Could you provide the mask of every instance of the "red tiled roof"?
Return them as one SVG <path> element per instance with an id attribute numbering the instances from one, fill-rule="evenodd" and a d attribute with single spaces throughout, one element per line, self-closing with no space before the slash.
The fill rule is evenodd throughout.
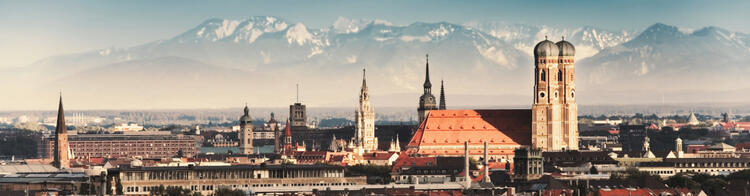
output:
<path id="1" fill-rule="evenodd" d="M 735 147 L 737 150 L 750 149 L 750 142 L 746 142 L 744 143 L 739 143 L 735 145 Z"/>
<path id="2" fill-rule="evenodd" d="M 362 155 L 364 160 L 386 160 L 390 158 L 396 152 L 373 152 L 371 153 L 365 153 Z"/>
<path id="3" fill-rule="evenodd" d="M 531 110 L 432 110 L 420 126 L 407 147 L 417 148 L 427 146 L 462 145 L 466 141 L 473 145 L 479 145 L 487 141 L 491 144 L 496 145 L 507 145 L 511 146 L 524 145 L 530 145 L 531 141 Z M 423 150 L 419 149 L 419 154 L 463 154 L 463 150 Z M 512 150 L 496 150 L 488 152 L 491 154 L 513 154 Z M 483 153 L 481 150 L 472 150 L 470 154 Z"/>
<path id="4" fill-rule="evenodd" d="M 600 189 L 595 193 L 599 193 L 596 195 L 603 196 L 651 196 L 651 192 L 649 190 L 643 189 Z"/>
<path id="5" fill-rule="evenodd" d="M 432 164 L 436 164 L 436 157 L 412 157 L 407 155 L 409 154 L 405 153 L 401 153 L 394 164 L 393 163 L 392 172 L 397 172 L 402 167 L 409 167 L 416 166 L 423 167 L 428 165 L 428 163 Z"/>

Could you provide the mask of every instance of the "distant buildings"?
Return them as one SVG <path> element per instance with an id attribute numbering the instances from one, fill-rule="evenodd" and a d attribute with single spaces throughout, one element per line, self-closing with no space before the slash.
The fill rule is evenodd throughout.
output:
<path id="1" fill-rule="evenodd" d="M 122 124 L 113 126 L 113 130 L 116 132 L 121 131 L 141 131 L 145 128 L 144 127 L 137 124 L 133 124 L 122 123 Z"/>

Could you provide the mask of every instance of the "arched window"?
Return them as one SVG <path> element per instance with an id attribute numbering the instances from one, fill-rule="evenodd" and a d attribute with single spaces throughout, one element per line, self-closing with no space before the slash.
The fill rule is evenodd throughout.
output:
<path id="1" fill-rule="evenodd" d="M 562 71 L 560 70 L 558 71 L 558 75 L 557 78 L 558 76 L 558 81 L 561 81 L 559 82 L 563 81 L 562 77 L 563 79 Z"/>
<path id="2" fill-rule="evenodd" d="M 544 70 L 542 70 L 540 75 L 541 79 L 541 81 L 546 81 L 546 75 Z"/>

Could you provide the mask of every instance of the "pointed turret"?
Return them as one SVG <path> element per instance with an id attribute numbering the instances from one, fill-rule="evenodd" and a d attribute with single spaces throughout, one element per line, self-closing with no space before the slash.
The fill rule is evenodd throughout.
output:
<path id="1" fill-rule="evenodd" d="M 701 124 L 700 123 L 700 122 L 697 118 L 694 113 L 691 112 L 691 113 L 688 119 L 687 124 L 689 125 L 693 125 L 693 126 Z"/>
<path id="2" fill-rule="evenodd" d="M 337 140 L 335 136 L 335 133 L 332 137 L 331 144 L 329 146 L 329 151 L 334 152 L 338 152 L 338 147 Z"/>
<path id="3" fill-rule="evenodd" d="M 401 151 L 400 146 L 399 137 L 397 134 L 396 137 L 395 144 L 396 152 L 400 152 Z"/>
<path id="4" fill-rule="evenodd" d="M 59 105 L 57 119 L 55 136 L 56 138 L 55 149 L 55 153 L 53 165 L 61 169 L 70 168 L 70 151 L 69 147 L 67 131 L 65 121 L 64 111 L 63 107 L 62 96 L 60 95 L 59 101 Z"/>
<path id="5" fill-rule="evenodd" d="M 440 97 L 439 110 L 446 110 L 446 102 L 444 90 L 444 82 L 445 81 L 441 80 Z"/>
<path id="6" fill-rule="evenodd" d="M 293 148 L 292 141 L 291 129 L 289 120 L 287 120 L 285 129 L 284 140 L 284 144 L 283 153 L 289 153 L 293 151 L 292 148 Z"/>

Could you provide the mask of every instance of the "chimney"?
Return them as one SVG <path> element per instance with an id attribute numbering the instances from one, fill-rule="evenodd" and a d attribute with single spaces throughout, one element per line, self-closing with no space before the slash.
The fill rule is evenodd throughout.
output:
<path id="1" fill-rule="evenodd" d="M 469 189 L 471 185 L 470 169 L 469 152 L 469 145 L 468 141 L 465 141 L 465 181 L 465 185 L 466 189 Z"/>
<path id="2" fill-rule="evenodd" d="M 484 176 L 483 181 L 486 182 L 491 182 L 489 176 L 489 164 L 488 147 L 488 143 L 489 142 L 485 141 L 484 146 Z"/>

